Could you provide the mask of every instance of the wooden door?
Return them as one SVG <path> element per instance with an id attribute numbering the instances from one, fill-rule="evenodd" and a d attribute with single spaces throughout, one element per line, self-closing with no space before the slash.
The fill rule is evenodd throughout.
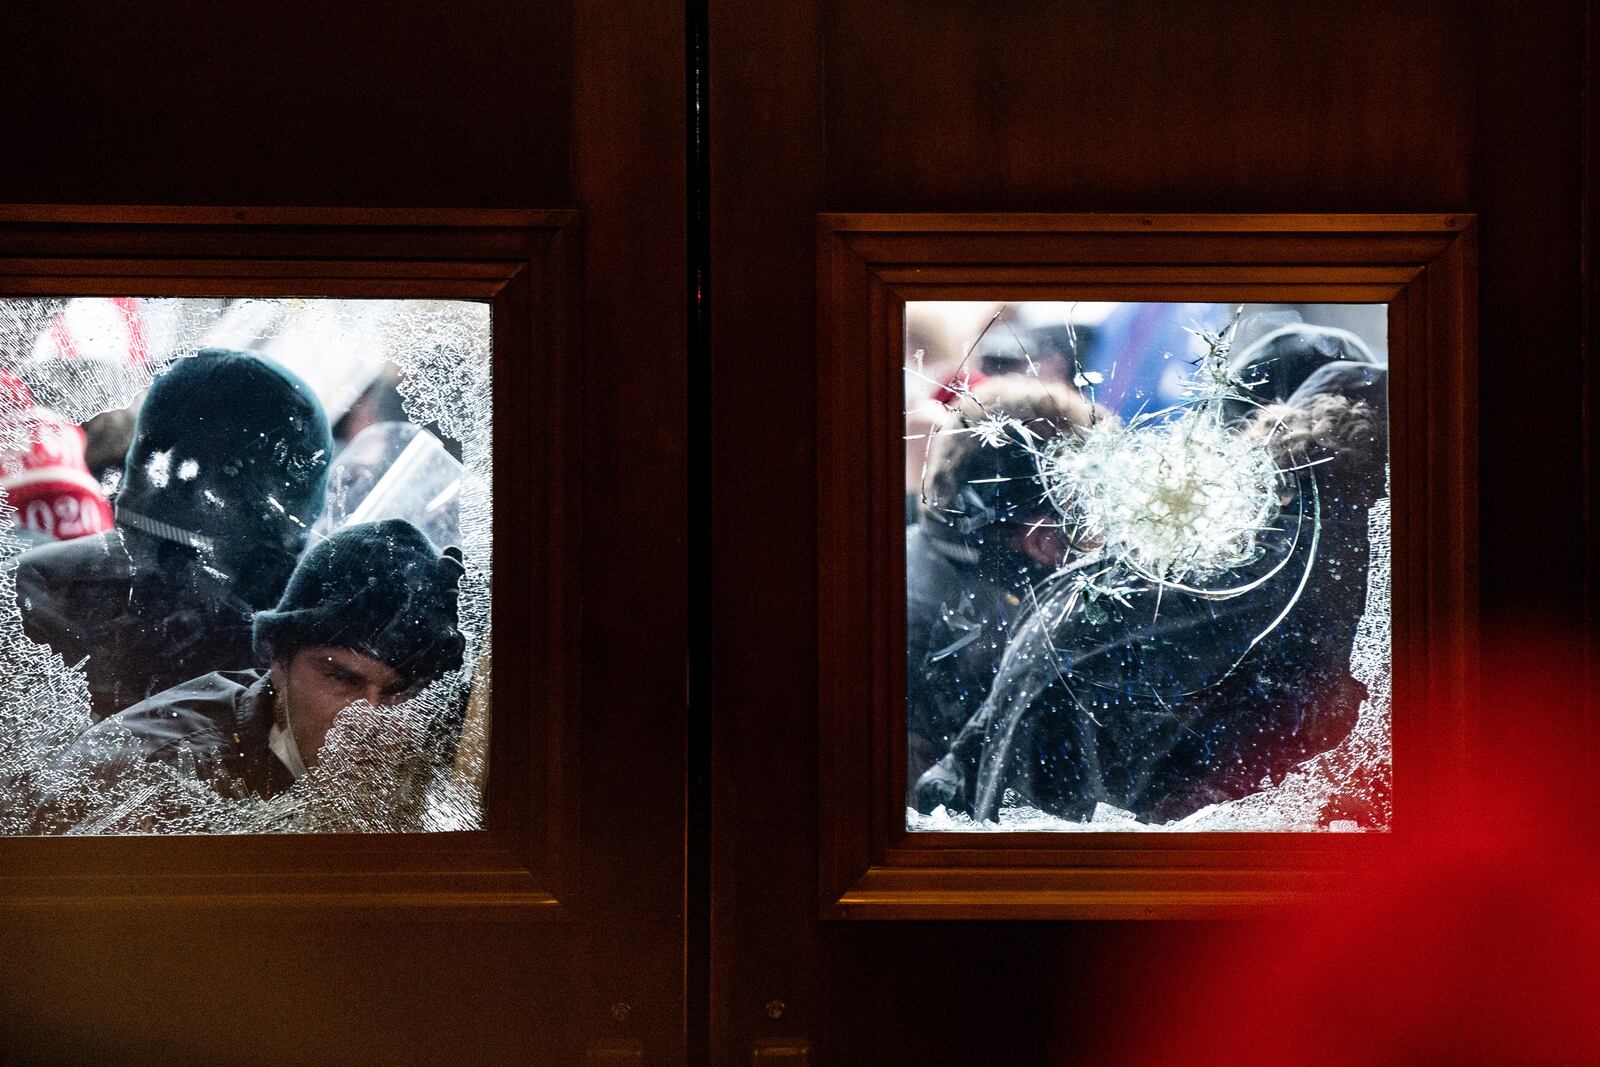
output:
<path id="1" fill-rule="evenodd" d="M 738 1064 L 763 1042 L 810 1048 L 814 1063 L 1097 1063 L 1125 1055 L 1171 1004 L 1142 999 L 1215 933 L 1201 924 L 1072 922 L 855 922 L 820 919 L 817 901 L 819 754 L 816 510 L 817 214 L 824 212 L 1394 212 L 1475 211 L 1480 219 L 1482 608 L 1490 631 L 1526 616 L 1576 633 L 1585 610 L 1581 579 L 1594 545 L 1581 514 L 1582 474 L 1551 457 L 1581 457 L 1585 424 L 1578 395 L 1540 403 L 1537 440 L 1516 428 L 1527 412 L 1494 399 L 1537 363 L 1537 381 L 1584 382 L 1580 238 L 1583 14 L 1578 4 L 1547 5 L 1536 18 L 1508 4 L 1035 3 L 778 1 L 710 4 L 711 375 L 713 401 L 715 754 L 712 974 L 715 1063 Z M 1528 583 L 1516 527 L 1530 513 L 1550 522 L 1537 550 L 1573 581 Z M 1563 738 L 1584 736 L 1576 708 L 1547 707 L 1537 728 Z"/>
<path id="2" fill-rule="evenodd" d="M 559 923 L 445 923 L 414 915 L 280 921 L 243 906 L 174 927 L 127 916 L 8 911 L 0 928 L 0 1058 L 9 1063 L 681 1063 L 1058 1063 L 1105 1061 L 1130 1046 L 1110 1021 L 1212 931 L 1186 923 L 830 922 L 819 919 L 815 536 L 816 215 L 828 211 L 1476 212 L 1480 235 L 1481 377 L 1487 392 L 1532 365 L 1551 383 L 1590 382 L 1585 353 L 1585 5 L 1487 3 L 1044 2 L 771 0 L 763 3 L 468 0 L 452 3 L 214 5 L 185 1 L 162 5 L 17 3 L 6 10 L 2 203 L 570 208 L 583 211 L 581 395 L 549 398 L 578 407 L 582 473 L 583 671 L 575 905 Z M 1486 625 L 1535 615 L 1574 629 L 1593 614 L 1592 425 L 1576 385 L 1544 391 L 1536 434 L 1516 408 L 1484 404 L 1478 485 L 1483 545 L 1522 546 L 1536 514 L 1540 555 L 1565 581 L 1528 582 L 1525 551 L 1485 551 L 1479 580 Z M 1576 710 L 1550 706 L 1541 727 L 1581 736 Z M 682 672 L 692 650 L 700 702 L 690 714 Z M 708 96 L 685 92 L 700 69 Z"/>
<path id="3" fill-rule="evenodd" d="M 539 408 L 562 410 L 581 458 L 582 688 L 576 779 L 572 893 L 555 920 L 442 919 L 437 911 L 287 915 L 224 900 L 204 916 L 10 909 L 0 925 L 0 1059 L 7 1063 L 579 1063 L 673 1063 L 685 1061 L 683 894 L 685 487 L 684 16 L 680 5 L 517 2 L 328 4 L 293 2 L 262 5 L 28 5 L 6 12 L 4 203 L 578 208 L 584 345 L 569 391 L 539 397 Z M 497 693 L 496 714 L 539 714 Z M 497 412 L 499 418 L 541 419 L 541 410 Z"/>

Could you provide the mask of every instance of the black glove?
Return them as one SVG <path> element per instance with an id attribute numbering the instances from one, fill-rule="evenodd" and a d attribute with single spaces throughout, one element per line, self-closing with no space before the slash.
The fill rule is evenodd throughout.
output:
<path id="1" fill-rule="evenodd" d="M 920 776 L 913 789 L 914 805 L 919 813 L 928 814 L 941 805 L 951 812 L 970 812 L 971 802 L 967 795 L 965 770 L 954 754 L 946 756 Z"/>

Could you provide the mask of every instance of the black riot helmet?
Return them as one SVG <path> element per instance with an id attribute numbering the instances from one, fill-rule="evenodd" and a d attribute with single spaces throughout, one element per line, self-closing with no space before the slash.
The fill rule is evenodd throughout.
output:
<path id="1" fill-rule="evenodd" d="M 304 382 L 284 368 L 251 353 L 206 348 L 190 358 L 179 359 L 156 378 L 141 406 L 115 501 L 117 524 L 171 542 L 187 545 L 209 559 L 244 561 L 266 555 L 292 560 L 302 551 L 311 527 L 323 510 L 332 444 L 327 418 L 318 399 Z"/>

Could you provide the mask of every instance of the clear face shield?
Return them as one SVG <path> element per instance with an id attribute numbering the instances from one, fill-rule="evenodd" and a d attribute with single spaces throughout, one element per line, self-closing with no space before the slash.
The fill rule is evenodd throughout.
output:
<path id="1" fill-rule="evenodd" d="M 460 543 L 460 498 L 464 467 L 429 430 L 406 422 L 380 422 L 365 429 L 352 440 L 330 468 L 327 510 L 313 529 L 314 542 L 349 524 L 396 518 L 404 519 L 421 529 L 438 548 Z"/>

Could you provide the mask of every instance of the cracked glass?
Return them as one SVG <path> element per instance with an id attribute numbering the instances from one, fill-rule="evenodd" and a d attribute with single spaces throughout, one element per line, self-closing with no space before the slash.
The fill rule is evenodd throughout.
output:
<path id="1" fill-rule="evenodd" d="M 1387 313 L 1386 305 L 937 301 L 906 304 L 905 385 L 908 828 L 927 831 L 1382 831 L 1391 816 Z"/>
<path id="2" fill-rule="evenodd" d="M 481 827 L 489 724 L 492 431 L 490 307 L 474 301 L 100 297 L 0 299 L 0 731 L 0 835 L 205 834 L 467 830 Z"/>

